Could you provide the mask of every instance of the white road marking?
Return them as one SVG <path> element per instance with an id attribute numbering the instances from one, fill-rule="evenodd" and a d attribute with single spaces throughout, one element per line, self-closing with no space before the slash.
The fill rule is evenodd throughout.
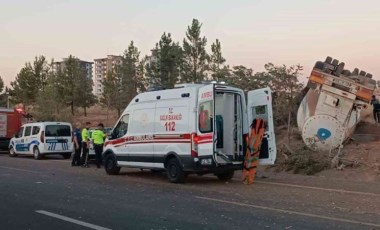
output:
<path id="1" fill-rule="evenodd" d="M 317 190 L 334 192 L 352 194 L 356 195 L 375 196 L 380 196 L 380 194 L 364 192 L 354 191 L 339 189 L 326 188 L 310 186 L 299 185 L 293 184 L 289 184 L 273 182 L 255 181 L 255 183 L 262 184 L 276 185 L 283 186 L 299 188 L 303 188 Z"/>
<path id="2" fill-rule="evenodd" d="M 36 171 L 28 170 L 17 168 L 10 167 L 0 166 L 0 168 L 5 169 L 19 171 L 31 173 L 40 174 L 40 172 Z"/>
<path id="3" fill-rule="evenodd" d="M 301 212 L 285 210 L 286 209 L 280 209 L 262 206 L 256 205 L 237 202 L 218 199 L 212 198 L 207 197 L 195 196 L 195 198 L 211 201 L 239 206 L 254 208 L 263 210 L 279 212 L 289 214 L 293 214 L 308 217 L 323 219 L 328 220 L 341 222 L 353 224 L 357 224 L 380 228 L 380 224 L 365 222 L 358 221 L 354 220 L 339 218 L 320 215 Z"/>
<path id="4" fill-rule="evenodd" d="M 340 189 L 325 188 L 321 187 L 309 186 L 293 184 L 289 184 L 276 182 L 270 182 L 254 180 L 256 181 L 253 183 L 261 184 L 265 184 L 278 186 L 282 186 L 298 188 L 308 189 L 324 191 L 334 192 L 352 194 L 357 195 L 374 196 L 379 197 L 380 195 L 380 194 L 375 193 L 371 193 L 365 192 L 355 191 Z M 241 182 L 243 182 L 242 181 L 236 178 L 233 178 L 232 181 Z M 205 176 L 203 177 L 210 178 L 214 178 L 216 177 L 210 176 Z"/>
<path id="5" fill-rule="evenodd" d="M 55 218 L 68 222 L 72 223 L 85 227 L 97 230 L 110 230 L 112 229 L 102 227 L 97 225 L 92 224 L 81 221 L 71 218 L 57 214 L 42 210 L 36 210 L 35 212 Z"/>

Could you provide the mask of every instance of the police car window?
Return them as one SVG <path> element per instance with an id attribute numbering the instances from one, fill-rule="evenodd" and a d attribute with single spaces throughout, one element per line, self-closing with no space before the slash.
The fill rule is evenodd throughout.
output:
<path id="1" fill-rule="evenodd" d="M 30 126 L 29 126 L 25 127 L 25 129 L 24 136 L 27 137 L 25 136 L 30 136 L 31 135 L 31 131 L 32 127 Z"/>
<path id="2" fill-rule="evenodd" d="M 66 125 L 47 125 L 45 129 L 45 136 L 48 137 L 54 137 L 58 136 L 62 137 L 63 136 L 68 137 L 66 136 L 71 136 L 71 131 L 70 126 Z"/>
<path id="3" fill-rule="evenodd" d="M 18 138 L 22 137 L 23 133 L 24 127 L 21 127 L 17 133 L 15 137 Z"/>
<path id="4" fill-rule="evenodd" d="M 119 122 L 115 127 L 112 134 L 113 138 L 119 138 L 127 134 L 128 130 L 129 118 L 129 114 L 127 114 L 122 117 Z"/>
<path id="5" fill-rule="evenodd" d="M 34 126 L 32 130 L 32 135 L 37 135 L 40 131 L 40 127 L 38 126 Z"/>
<path id="6" fill-rule="evenodd" d="M 213 105 L 213 101 L 208 101 L 200 104 L 198 117 L 199 125 L 199 131 L 203 133 L 212 132 L 213 130 L 213 111 L 214 113 Z"/>

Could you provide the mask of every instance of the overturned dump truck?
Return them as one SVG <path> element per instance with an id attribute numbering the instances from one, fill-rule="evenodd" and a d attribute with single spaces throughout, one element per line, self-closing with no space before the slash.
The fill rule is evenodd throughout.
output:
<path id="1" fill-rule="evenodd" d="M 376 81 L 372 79 L 372 75 L 356 68 L 352 72 L 348 70 L 344 69 L 345 64 L 328 56 L 324 62 L 318 61 L 313 68 L 305 90 L 305 95 L 299 107 L 297 115 L 297 121 L 298 127 L 301 132 L 304 143 L 311 149 L 321 151 L 329 151 L 342 147 L 344 142 L 352 135 L 357 125 L 361 119 L 361 110 L 370 106 L 370 101 L 376 87 Z"/>

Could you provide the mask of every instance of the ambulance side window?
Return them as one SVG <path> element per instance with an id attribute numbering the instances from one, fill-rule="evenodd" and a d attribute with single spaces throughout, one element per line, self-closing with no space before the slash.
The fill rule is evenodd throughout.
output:
<path id="1" fill-rule="evenodd" d="M 128 130 L 129 118 L 129 114 L 126 114 L 120 119 L 118 124 L 115 127 L 112 133 L 112 139 L 114 139 L 122 137 L 127 134 Z"/>
<path id="2" fill-rule="evenodd" d="M 213 101 L 208 101 L 200 104 L 199 109 L 198 119 L 199 123 L 199 131 L 202 133 L 208 133 L 213 131 L 213 111 L 214 113 L 213 105 Z"/>

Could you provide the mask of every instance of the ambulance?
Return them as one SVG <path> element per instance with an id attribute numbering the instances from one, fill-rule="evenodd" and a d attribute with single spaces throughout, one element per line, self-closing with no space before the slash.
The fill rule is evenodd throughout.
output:
<path id="1" fill-rule="evenodd" d="M 166 171 L 169 181 L 173 183 L 183 183 L 188 175 L 194 173 L 200 175 L 211 173 L 215 174 L 220 180 L 226 181 L 232 178 L 235 170 L 242 170 L 246 148 L 246 144 L 250 129 L 250 125 L 256 117 L 266 120 L 266 131 L 262 143 L 259 161 L 260 165 L 267 165 L 274 164 L 276 157 L 276 151 L 272 110 L 272 97 L 270 88 L 266 88 L 250 91 L 246 95 L 243 90 L 229 86 L 222 83 L 211 82 L 202 84 L 184 84 L 178 85 L 173 89 L 148 91 L 137 95 L 130 103 L 122 114 L 105 143 L 103 154 L 105 170 L 108 174 L 114 175 L 119 173 L 121 167 L 131 167 L 156 171 Z"/>

